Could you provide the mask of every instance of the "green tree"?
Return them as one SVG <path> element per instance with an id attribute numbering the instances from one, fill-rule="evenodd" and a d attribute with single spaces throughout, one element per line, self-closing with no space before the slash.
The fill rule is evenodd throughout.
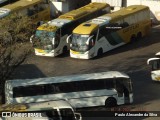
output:
<path id="1" fill-rule="evenodd" d="M 33 24 L 31 19 L 26 17 L 27 16 L 22 16 L 17 14 L 13 14 L 9 16 L 2 19 L 0 19 L 0 91 L 1 89 L 0 94 L 1 95 L 3 99 L 4 97 L 4 85 L 6 80 L 10 79 L 10 77 L 17 67 L 21 65 L 25 60 L 27 57 L 31 52 L 32 47 L 30 43 L 29 42 L 30 36 L 34 33 L 35 27 L 35 25 Z M 2 103 L 4 103 L 4 99 L 3 100 L 2 98 Z"/>

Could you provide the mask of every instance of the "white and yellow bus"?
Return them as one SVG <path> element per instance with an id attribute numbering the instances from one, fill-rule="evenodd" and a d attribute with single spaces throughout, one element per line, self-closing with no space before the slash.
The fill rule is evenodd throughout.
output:
<path id="1" fill-rule="evenodd" d="M 26 15 L 32 18 L 34 22 L 49 21 L 50 19 L 50 8 L 48 0 L 19 0 L 15 2 L 13 2 L 0 8 L 0 18 L 3 18 L 7 16 L 12 13 L 19 13 L 23 15 Z"/>
<path id="2" fill-rule="evenodd" d="M 67 51 L 68 48 L 69 50 L 69 46 L 66 42 L 66 39 L 69 34 L 71 34 L 72 30 L 78 25 L 83 22 L 88 20 L 106 13 L 110 12 L 110 6 L 106 3 L 91 3 L 78 9 L 74 10 L 62 15 L 55 19 L 50 21 L 49 22 L 38 27 L 36 31 L 35 35 L 31 36 L 31 42 L 35 43 L 34 44 L 35 52 L 36 55 L 43 56 L 48 56 L 53 57 L 63 53 Z"/>
<path id="3" fill-rule="evenodd" d="M 88 107 L 97 106 L 110 106 L 126 104 L 134 102 L 133 101 L 133 97 L 132 82 L 129 76 L 121 72 L 115 71 L 112 71 L 108 72 L 93 73 L 87 74 L 73 75 L 65 76 L 61 76 L 45 78 L 32 79 L 18 80 L 10 80 L 6 81 L 5 88 L 5 96 L 6 104 L 15 103 L 27 103 L 38 102 L 54 100 L 67 100 L 70 104 L 76 108 Z"/>
<path id="4" fill-rule="evenodd" d="M 127 7 L 115 12 L 98 17 L 83 23 L 74 29 L 71 35 L 68 36 L 67 40 L 70 44 L 70 55 L 72 58 L 89 59 L 102 54 L 102 53 L 106 52 L 123 45 L 129 42 L 132 42 L 142 37 L 147 35 L 149 32 L 151 27 L 150 12 L 149 7 L 141 5 L 134 5 Z"/>
<path id="5" fill-rule="evenodd" d="M 160 82 L 160 52 L 158 52 L 157 54 L 156 52 L 156 57 L 152 58 L 150 58 L 147 60 L 147 64 L 150 65 L 151 65 L 152 69 L 151 67 L 151 77 L 153 81 L 157 81 Z"/>

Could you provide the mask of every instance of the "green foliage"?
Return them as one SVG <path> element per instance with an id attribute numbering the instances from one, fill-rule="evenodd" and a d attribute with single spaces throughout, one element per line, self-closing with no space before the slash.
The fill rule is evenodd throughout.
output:
<path id="1" fill-rule="evenodd" d="M 34 32 L 35 28 L 35 26 L 30 19 L 24 16 L 21 16 L 17 14 L 13 14 L 0 20 L 0 89 L 2 90 L 0 94 L 3 94 L 4 86 L 6 80 L 10 78 L 11 75 L 18 66 L 24 62 L 27 57 L 30 53 L 32 48 L 32 45 L 29 43 L 30 37 Z"/>

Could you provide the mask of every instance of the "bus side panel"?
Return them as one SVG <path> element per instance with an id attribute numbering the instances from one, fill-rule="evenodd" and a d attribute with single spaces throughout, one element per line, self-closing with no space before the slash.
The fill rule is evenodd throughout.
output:
<path id="1" fill-rule="evenodd" d="M 5 103 L 8 104 L 13 102 L 13 97 L 12 84 L 11 85 L 10 81 L 8 81 L 10 82 L 6 81 L 5 86 Z"/>
<path id="2" fill-rule="evenodd" d="M 150 20 L 145 20 L 147 21 L 143 21 L 138 23 L 125 28 L 121 30 L 117 31 L 118 35 L 122 38 L 125 43 L 127 43 L 131 41 L 132 36 L 134 36 L 137 40 L 138 33 L 140 32 L 142 36 L 143 37 L 149 34 L 150 33 L 151 25 L 150 27 L 151 23 Z"/>

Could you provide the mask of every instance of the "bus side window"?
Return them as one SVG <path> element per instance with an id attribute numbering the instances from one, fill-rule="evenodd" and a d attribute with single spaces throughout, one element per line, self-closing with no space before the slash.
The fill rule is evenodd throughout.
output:
<path id="1" fill-rule="evenodd" d="M 125 23 L 120 24 L 120 27 L 124 28 L 129 26 L 128 22 L 123 22 Z"/>
<path id="2" fill-rule="evenodd" d="M 109 89 L 114 88 L 114 83 L 112 82 L 115 82 L 111 79 L 107 79 L 106 81 L 105 79 L 105 85 L 106 89 Z"/>
<path id="3" fill-rule="evenodd" d="M 34 7 L 34 13 L 38 13 L 39 6 L 37 5 L 32 6 Z"/>
<path id="4" fill-rule="evenodd" d="M 48 7 L 44 4 L 42 3 L 41 2 L 38 6 L 39 11 L 42 11 L 46 9 Z"/>
<path id="5" fill-rule="evenodd" d="M 153 61 L 152 68 L 152 70 L 156 70 L 160 69 L 160 60 L 155 60 L 157 61 Z"/>
<path id="6" fill-rule="evenodd" d="M 99 33 L 97 41 L 101 39 L 103 36 L 101 33 Z"/>
<path id="7" fill-rule="evenodd" d="M 34 15 L 34 12 L 32 8 L 28 8 L 27 11 L 28 16 L 30 16 Z"/>
<path id="8" fill-rule="evenodd" d="M 58 114 L 58 111 L 55 109 L 51 110 L 49 110 L 45 111 L 46 116 L 50 118 L 49 120 L 60 120 L 60 118 Z"/>
<path id="9" fill-rule="evenodd" d="M 60 109 L 60 113 L 62 117 L 62 120 L 75 120 L 75 117 L 73 112 L 72 109 L 67 108 L 65 109 Z"/>

